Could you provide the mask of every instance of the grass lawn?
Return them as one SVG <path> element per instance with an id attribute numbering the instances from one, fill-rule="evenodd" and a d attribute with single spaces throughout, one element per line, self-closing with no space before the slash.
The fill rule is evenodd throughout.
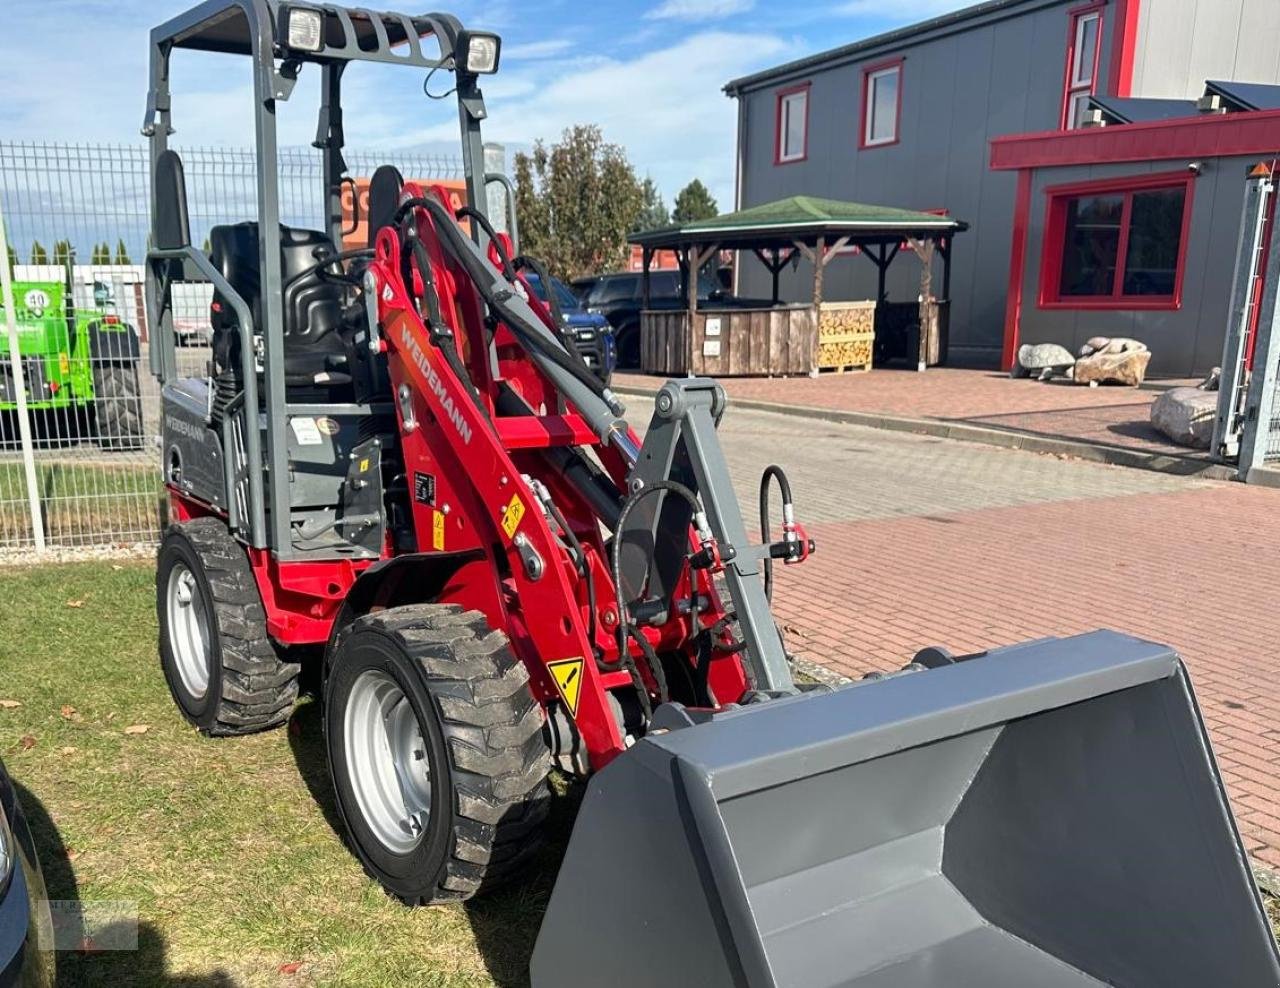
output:
<path id="1" fill-rule="evenodd" d="M 18 700 L 20 707 L 0 707 L 0 748 L 34 826 L 52 899 L 136 900 L 141 920 L 139 953 L 59 954 L 61 983 L 79 985 L 365 985 L 476 986 L 525 984 L 527 962 L 572 818 L 571 795 L 556 799 L 553 842 L 529 880 L 473 905 L 409 910 L 392 901 L 366 876 L 339 838 L 323 751 L 317 703 L 303 703 L 287 729 L 243 739 L 207 740 L 185 724 L 172 704 L 157 661 L 152 566 L 146 562 L 57 565 L 28 570 L 0 570 L 6 604 L 0 615 L 0 700 Z M 135 725 L 147 725 L 146 733 L 125 733 Z"/>
<path id="2" fill-rule="evenodd" d="M 240 985 L 360 985 L 475 986 L 527 984 L 527 961 L 572 820 L 574 797 L 561 791 L 552 818 L 553 840 L 527 881 L 476 904 L 411 910 L 392 902 L 366 877 L 338 836 L 315 702 L 301 704 L 288 729 L 242 739 L 212 741 L 201 737 L 178 717 L 158 667 L 151 564 L 101 562 L 0 571 L 6 605 L 0 613 L 0 698 L 21 706 L 0 705 L 0 748 L 36 832 L 52 899 L 134 900 L 141 915 L 138 953 L 59 954 L 62 983 L 74 985 L 180 985 L 189 988 Z"/>

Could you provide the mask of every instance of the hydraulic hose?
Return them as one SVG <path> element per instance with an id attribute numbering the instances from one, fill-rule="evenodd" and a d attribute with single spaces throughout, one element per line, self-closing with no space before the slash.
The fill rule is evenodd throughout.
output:
<path id="1" fill-rule="evenodd" d="M 769 513 L 769 492 L 771 480 L 776 480 L 784 505 L 784 514 L 793 502 L 789 481 L 781 467 L 771 464 L 764 469 L 761 479 L 759 493 L 760 521 L 762 545 L 767 546 L 772 542 Z M 766 599 L 771 602 L 773 579 L 773 561 L 767 553 L 763 559 L 764 589 Z"/>
<path id="2" fill-rule="evenodd" d="M 636 506 L 648 496 L 664 491 L 672 493 L 684 499 L 690 506 L 695 515 L 700 514 L 702 510 L 693 492 L 686 486 L 670 479 L 655 482 L 632 493 L 625 502 L 619 514 L 611 549 L 611 575 L 615 586 L 619 615 L 619 624 L 617 634 L 620 660 L 629 656 L 629 639 L 634 638 L 639 643 L 658 687 L 660 699 L 665 703 L 669 698 L 669 691 L 664 671 L 660 660 L 645 637 L 632 623 L 621 575 L 621 548 L 625 537 L 626 521 Z"/>

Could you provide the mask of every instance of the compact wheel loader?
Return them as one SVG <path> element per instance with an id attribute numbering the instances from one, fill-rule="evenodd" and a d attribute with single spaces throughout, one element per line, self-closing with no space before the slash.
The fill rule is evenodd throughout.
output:
<path id="1" fill-rule="evenodd" d="M 153 369 L 163 385 L 163 463 L 173 519 L 158 552 L 157 595 L 163 672 L 182 714 L 208 735 L 239 735 L 283 724 L 296 698 L 301 655 L 322 663 L 324 744 L 348 843 L 368 874 L 408 905 L 463 900 L 515 875 L 539 846 L 551 767 L 587 780 L 585 796 L 531 962 L 537 988 L 589 986 L 1235 986 L 1280 984 L 1280 965 L 1183 664 L 1169 648 L 1106 631 L 962 656 L 926 647 L 899 672 L 836 690 L 799 687 L 765 590 L 774 564 L 801 564 L 813 550 L 777 467 L 764 480 L 781 491 L 782 532 L 749 538 L 716 434 L 726 394 L 710 379 L 668 381 L 642 440 L 626 423 L 620 402 L 584 364 L 528 281 L 547 272 L 491 223 L 486 208 L 480 77 L 497 70 L 502 42 L 442 14 L 415 16 L 274 0 L 210 0 L 154 30 L 146 124 L 153 156 L 153 248 L 147 257 Z M 368 246 L 343 250 L 343 72 L 355 61 L 396 64 L 453 77 L 469 203 L 456 211 L 442 188 L 408 183 L 390 166 L 369 175 Z M 258 159 L 257 213 L 212 228 L 208 255 L 192 247 L 181 158 L 171 147 L 170 57 L 181 48 L 245 55 L 252 62 Z M 275 124 L 299 80 L 319 84 L 324 214 L 307 230 L 280 223 Z M 177 376 L 171 292 L 180 281 L 212 282 L 213 363 L 203 378 Z"/>

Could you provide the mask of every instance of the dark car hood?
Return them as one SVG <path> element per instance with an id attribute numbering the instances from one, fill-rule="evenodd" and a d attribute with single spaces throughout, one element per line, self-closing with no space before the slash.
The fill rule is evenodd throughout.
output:
<path id="1" fill-rule="evenodd" d="M 603 315 L 582 310 L 562 312 L 566 327 L 573 329 L 588 328 L 609 329 L 608 320 Z"/>

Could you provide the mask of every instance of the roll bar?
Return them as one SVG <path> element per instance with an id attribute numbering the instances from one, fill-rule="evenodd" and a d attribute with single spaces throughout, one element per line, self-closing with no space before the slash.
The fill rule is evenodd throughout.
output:
<path id="1" fill-rule="evenodd" d="M 302 63 L 315 63 L 321 72 L 321 104 L 315 146 L 322 152 L 327 230 L 337 243 L 342 237 L 341 188 L 347 169 L 343 156 L 341 78 L 348 62 L 367 61 L 454 72 L 467 200 L 474 208 L 487 214 L 487 188 L 481 122 L 487 116 L 477 74 L 455 64 L 455 52 L 467 33 L 456 17 L 441 12 L 415 16 L 321 3 L 283 0 L 206 0 L 155 28 L 150 37 L 150 82 L 142 131 L 149 140 L 153 189 L 159 162 L 174 131 L 170 79 L 171 52 L 180 48 L 249 56 L 253 65 L 255 138 L 257 157 L 257 207 L 262 295 L 261 322 L 256 328 L 263 340 L 265 400 L 269 408 L 265 468 L 273 478 L 288 477 L 286 426 L 288 415 L 283 359 L 283 322 L 276 108 L 291 97 Z M 266 545 L 286 557 L 292 553 L 288 484 L 269 484 L 270 510 L 262 502 L 262 470 L 253 470 L 252 518 L 269 517 Z M 320 48 L 306 52 L 280 45 L 277 35 L 283 12 L 293 6 L 319 11 L 323 17 Z M 166 250 L 148 252 L 148 262 L 183 260 L 202 276 L 209 273 L 189 245 L 173 254 Z M 155 364 L 162 383 L 174 371 L 172 359 Z M 161 242 L 153 206 L 152 242 Z M 481 244 L 479 224 L 473 224 L 472 235 Z M 434 48 L 423 44 L 426 38 L 435 38 Z M 163 299 L 154 299 L 158 317 Z M 229 300 L 234 295 L 218 285 Z"/>

